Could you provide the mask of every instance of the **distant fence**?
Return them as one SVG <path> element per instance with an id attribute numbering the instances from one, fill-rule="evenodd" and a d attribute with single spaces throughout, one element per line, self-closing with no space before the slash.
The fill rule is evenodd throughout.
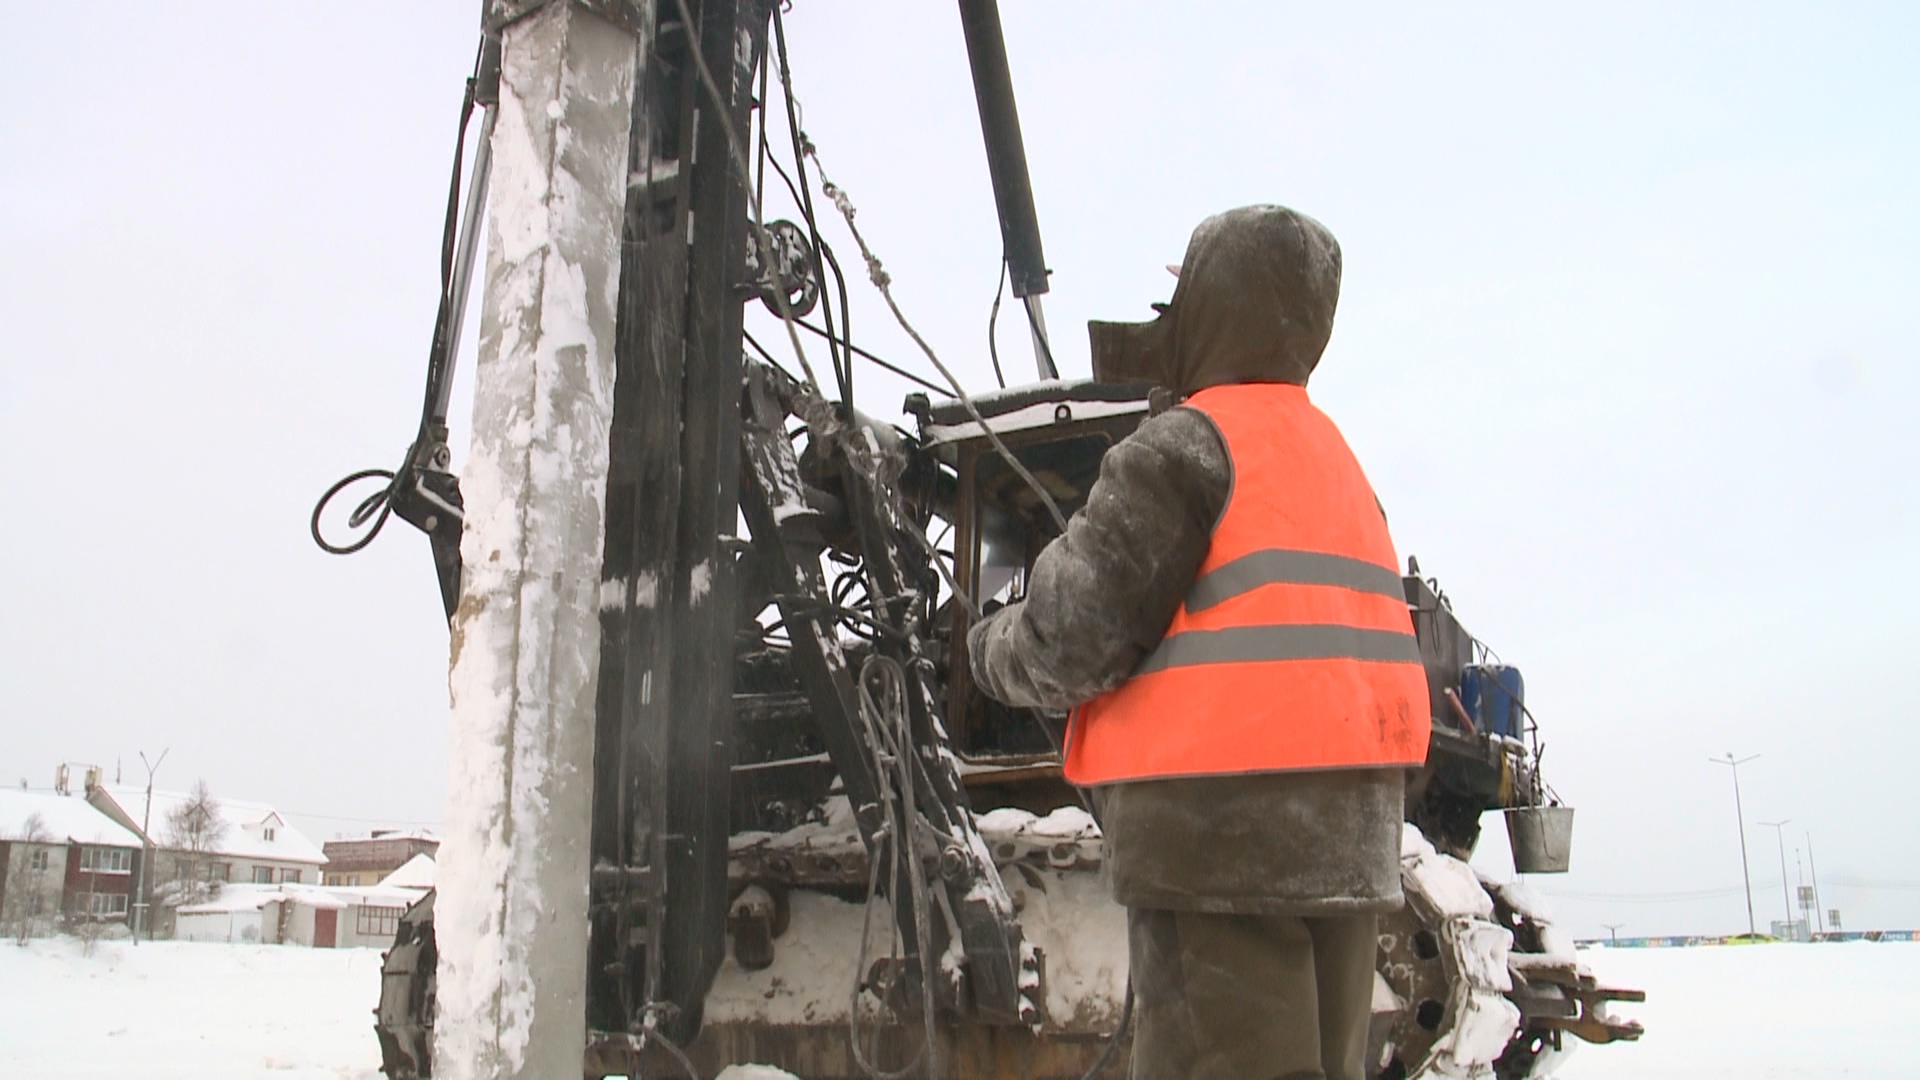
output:
<path id="1" fill-rule="evenodd" d="M 1744 935 L 1677 935 L 1673 936 L 1655 936 L 1576 939 L 1577 947 L 1605 946 L 1615 948 L 1679 948 L 1769 942 L 1778 940 L 1762 936 L 1757 939 Z M 1815 943 L 1864 941 L 1873 942 L 1907 942 L 1920 941 L 1920 930 L 1871 930 L 1867 931 L 1837 931 L 1812 934 Z"/>

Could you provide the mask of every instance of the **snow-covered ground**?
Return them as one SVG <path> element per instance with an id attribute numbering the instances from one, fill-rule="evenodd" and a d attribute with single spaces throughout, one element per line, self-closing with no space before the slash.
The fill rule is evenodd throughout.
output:
<path id="1" fill-rule="evenodd" d="M 1643 1020 L 1648 1031 L 1639 1042 L 1580 1048 L 1558 1073 L 1562 1080 L 1747 1078 L 1920 1077 L 1920 1048 L 1910 1036 L 1920 1015 L 1920 943 L 1850 943 L 1782 944 L 1661 949 L 1594 949 L 1581 952 L 1582 959 L 1606 985 L 1642 988 L 1648 992 L 1647 1003 L 1615 1005 L 1615 1013 Z"/>
<path id="2" fill-rule="evenodd" d="M 137 1076 L 149 1080 L 219 1080 L 267 1076 L 281 1080 L 378 1080 L 379 1058 L 371 1013 L 378 999 L 380 951 L 368 948 L 331 950 L 289 946 L 196 943 L 101 941 L 87 957 L 73 938 L 34 941 L 24 948 L 0 943 L 0 1076 L 12 1080 L 106 1080 Z"/>
<path id="3" fill-rule="evenodd" d="M 17 1080 L 284 1078 L 288 1080 L 375 1080 L 379 1060 L 370 1016 L 378 991 L 379 952 L 371 949 L 317 950 L 291 946 L 101 942 L 89 957 L 69 938 L 0 946 L 0 1077 Z M 1906 1036 L 1920 1010 L 1920 943 L 1735 946 L 1658 950 L 1591 950 L 1581 956 L 1606 983 L 1647 989 L 1649 1002 L 1616 1009 L 1645 1021 L 1649 1032 L 1640 1043 L 1580 1048 L 1559 1074 L 1566 1080 L 1617 1078 L 1743 1080 L 1762 1078 L 1920 1076 L 1920 1053 Z M 735 1069 L 728 1080 L 779 1076 L 772 1070 Z"/>

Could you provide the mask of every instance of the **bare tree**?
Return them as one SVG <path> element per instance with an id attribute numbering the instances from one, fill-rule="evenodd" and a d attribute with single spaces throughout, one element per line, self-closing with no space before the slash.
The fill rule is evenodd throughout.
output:
<path id="1" fill-rule="evenodd" d="M 90 911 L 77 908 L 69 913 L 67 924 L 68 930 L 80 943 L 82 956 L 92 956 L 96 942 L 106 935 L 107 925 L 103 919 L 94 915 Z"/>
<path id="2" fill-rule="evenodd" d="M 173 853 L 175 888 L 171 890 L 176 903 L 192 903 L 205 898 L 209 891 L 203 867 L 210 862 L 209 856 L 217 852 L 228 830 L 220 805 L 203 779 L 197 782 L 187 800 L 167 813 L 167 842 Z"/>
<path id="3" fill-rule="evenodd" d="M 36 812 L 27 817 L 18 836 L 12 837 L 8 860 L 4 913 L 7 933 L 13 936 L 18 944 L 23 945 L 49 922 L 49 908 L 57 907 L 57 899 L 49 905 L 51 834 L 42 815 Z"/>

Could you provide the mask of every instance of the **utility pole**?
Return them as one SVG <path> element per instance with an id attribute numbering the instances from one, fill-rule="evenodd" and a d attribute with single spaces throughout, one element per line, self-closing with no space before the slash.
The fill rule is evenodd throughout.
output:
<path id="1" fill-rule="evenodd" d="M 1787 883 L 1784 859 L 1783 826 L 1792 820 L 1784 819 L 1777 822 L 1758 821 L 1762 826 L 1775 828 L 1782 876 L 1782 889 L 1784 910 L 1787 916 L 1786 922 L 1789 936 L 1794 936 L 1794 914 Z"/>
<path id="2" fill-rule="evenodd" d="M 1610 946 L 1617 946 L 1617 929 L 1618 929 L 1628 924 L 1600 924 L 1605 928 L 1609 930 L 1610 938 Z"/>
<path id="3" fill-rule="evenodd" d="M 1749 928 L 1749 936 L 1758 936 L 1755 924 L 1748 856 L 1744 833 L 1744 818 L 1738 781 L 1738 767 L 1758 758 L 1758 754 L 1736 760 L 1729 751 L 1725 758 L 1708 758 L 1713 763 L 1729 765 L 1733 773 L 1734 792 L 1736 797 L 1736 813 L 1739 832 Z"/>
<path id="4" fill-rule="evenodd" d="M 1824 915 L 1818 890 L 1817 872 L 1811 843 L 1810 832 L 1804 833 L 1806 844 L 1809 870 L 1814 896 L 1814 905 L 1816 924 L 1821 935 L 1825 935 L 1824 920 Z"/>
<path id="5" fill-rule="evenodd" d="M 155 773 L 171 749 L 165 747 L 156 761 L 149 763 L 143 750 L 139 756 L 148 773 L 141 829 L 142 852 L 134 905 L 134 916 L 132 942 L 136 947 L 139 942 L 142 928 L 145 924 L 150 935 L 150 928 L 145 917 L 148 909 L 148 876 L 154 848 L 150 839 L 150 817 Z"/>
<path id="6" fill-rule="evenodd" d="M 452 627 L 449 797 L 436 914 L 439 960 L 433 1069 L 446 1080 L 522 1080 L 579 1075 L 586 1042 L 591 805 L 600 645 L 599 597 L 615 375 L 614 342 L 635 80 L 653 5 L 619 0 L 485 0 L 483 29 L 500 40 L 500 70 L 487 201 L 488 238 L 470 454 L 463 477 L 462 591 Z"/>

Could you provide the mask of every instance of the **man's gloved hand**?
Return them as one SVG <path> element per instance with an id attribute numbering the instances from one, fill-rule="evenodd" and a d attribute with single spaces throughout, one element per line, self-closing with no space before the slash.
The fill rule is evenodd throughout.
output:
<path id="1" fill-rule="evenodd" d="M 1068 709 L 1123 682 L 1159 641 L 1206 555 L 1212 528 L 1227 500 L 1231 472 L 1226 450 L 1210 420 L 1197 411 L 1176 408 L 1148 420 L 1107 452 L 1084 508 L 1073 516 L 1066 533 L 1041 550 L 1027 579 L 1025 599 L 1005 605 L 970 628 L 967 641 L 974 682 L 987 696 L 1012 706 Z"/>

